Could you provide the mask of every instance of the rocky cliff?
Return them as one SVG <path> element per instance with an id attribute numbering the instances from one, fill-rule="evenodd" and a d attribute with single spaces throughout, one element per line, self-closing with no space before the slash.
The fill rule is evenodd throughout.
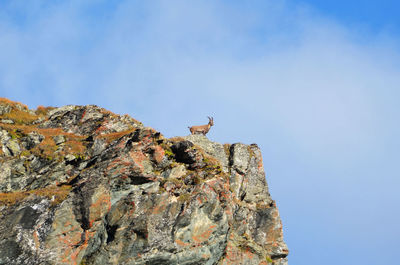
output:
<path id="1" fill-rule="evenodd" d="M 281 223 L 278 210 L 268 191 L 260 150 L 257 145 L 231 144 L 221 144 L 210 141 L 205 136 L 195 135 L 167 139 L 159 132 L 126 115 L 121 117 L 97 106 L 68 106 L 57 108 L 40 107 L 36 110 L 29 110 L 27 106 L 2 98 L 0 105 L 0 264 L 211 264 L 287 264 L 288 250 L 283 240 Z"/>

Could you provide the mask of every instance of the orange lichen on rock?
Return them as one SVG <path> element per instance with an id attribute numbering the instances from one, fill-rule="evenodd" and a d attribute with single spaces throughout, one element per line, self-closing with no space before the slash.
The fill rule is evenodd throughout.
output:
<path id="1" fill-rule="evenodd" d="M 5 124 L 1 124 L 0 127 L 8 131 L 10 135 L 19 138 L 27 135 L 31 133 L 37 133 L 43 136 L 43 140 L 36 146 L 29 150 L 29 152 L 34 154 L 51 160 L 55 158 L 61 158 L 68 154 L 72 154 L 74 155 L 81 156 L 86 152 L 86 148 L 82 141 L 85 139 L 85 136 L 77 135 L 72 133 L 68 133 L 64 131 L 60 128 L 39 128 L 33 125 L 23 125 Z M 65 136 L 65 143 L 58 147 L 53 138 L 56 136 Z"/>
<path id="2" fill-rule="evenodd" d="M 158 164 L 161 163 L 165 155 L 165 153 L 164 149 L 160 146 L 156 145 L 153 149 L 152 157 L 154 161 Z"/>
<path id="3" fill-rule="evenodd" d="M 38 119 L 39 117 L 28 112 L 16 109 L 11 111 L 12 112 L 6 113 L 0 116 L 2 119 L 6 119 L 11 120 L 15 123 L 18 124 L 29 124 Z"/>
<path id="4" fill-rule="evenodd" d="M 0 105 L 6 106 L 7 107 L 8 105 L 8 110 L 3 113 L 0 115 L 0 119 L 9 120 L 10 120 L 15 124 L 31 124 L 31 123 L 39 118 L 40 117 L 33 112 L 29 110 L 27 106 L 21 103 L 12 101 L 4 98 L 0 98 Z"/>
<path id="5" fill-rule="evenodd" d="M 254 264 L 249 262 L 252 261 L 256 258 L 259 260 L 259 257 L 254 253 L 252 251 L 249 247 L 245 247 L 237 246 L 232 243 L 232 241 L 229 241 L 226 248 L 226 254 L 224 258 L 221 262 L 220 264 L 226 265 L 235 264 Z M 264 260 L 257 264 L 269 264 Z"/>
<path id="6" fill-rule="evenodd" d="M 25 191 L 20 191 L 5 193 L 0 193 L 0 205 L 9 205 L 17 203 L 30 196 L 35 195 L 41 197 L 45 197 L 50 200 L 53 205 L 59 204 L 66 199 L 68 195 L 71 190 L 71 186 L 64 185 L 60 187 L 54 186 L 44 188 L 35 190 Z"/>
<path id="7" fill-rule="evenodd" d="M 167 206 L 167 201 L 165 200 L 163 200 L 159 203 L 161 204 L 156 205 L 152 210 L 152 214 L 155 215 L 157 215 L 163 212 L 164 212 L 168 205 Z"/>
<path id="8" fill-rule="evenodd" d="M 175 242 L 178 246 L 182 247 L 186 247 L 190 246 L 190 243 L 186 243 L 179 239 L 175 239 Z"/>
<path id="9" fill-rule="evenodd" d="M 36 250 L 37 249 L 40 247 L 40 241 L 38 236 L 38 232 L 35 230 L 32 235 Z"/>
<path id="10" fill-rule="evenodd" d="M 144 170 L 143 161 L 147 160 L 148 159 L 142 152 L 138 151 L 133 151 L 129 153 L 136 166 L 138 166 L 142 172 Z"/>
<path id="11" fill-rule="evenodd" d="M 62 263 L 67 264 L 74 264 L 74 265 L 78 264 L 78 257 L 81 253 L 87 246 L 87 231 L 81 232 L 81 227 L 71 227 L 70 230 L 67 230 L 59 236 L 59 242 L 63 245 L 64 249 L 63 255 L 60 258 Z M 82 242 L 82 238 L 85 240 Z"/>
<path id="12" fill-rule="evenodd" d="M 196 231 L 194 231 L 194 235 L 192 236 L 192 240 L 197 243 L 201 243 L 207 241 L 210 237 L 211 234 L 215 231 L 216 225 L 211 225 L 204 231 L 199 232 L 201 233 L 196 233 Z"/>
<path id="13" fill-rule="evenodd" d="M 28 108 L 28 106 L 22 103 L 10 100 L 6 98 L 2 97 L 0 97 L 0 104 L 10 105 L 11 107 L 15 107 L 19 106 L 19 107 L 27 110 Z"/>
<path id="14" fill-rule="evenodd" d="M 118 139 L 122 138 L 122 137 L 135 131 L 135 129 L 131 129 L 129 130 L 118 132 L 103 134 L 99 134 L 97 137 L 104 139 L 105 139 L 107 143 L 110 143 Z"/>
<path id="15" fill-rule="evenodd" d="M 74 135 L 73 137 L 69 136 L 67 136 L 67 140 L 65 144 L 63 146 L 61 154 L 65 156 L 67 154 L 71 154 L 79 156 L 83 155 L 85 153 L 86 149 L 85 145 L 82 143 L 81 138 L 78 137 Z"/>
<path id="16" fill-rule="evenodd" d="M 44 116 L 48 114 L 49 111 L 55 109 L 55 107 L 45 107 L 40 105 L 40 107 L 39 105 L 35 111 L 36 114 L 40 116 Z"/>
<path id="17" fill-rule="evenodd" d="M 101 194 L 99 194 L 99 195 L 94 202 L 90 205 L 89 210 L 89 219 L 90 225 L 88 226 L 92 227 L 93 223 L 99 220 L 104 216 L 106 212 L 110 211 L 111 207 L 111 198 L 109 194 L 103 193 Z"/>
<path id="18" fill-rule="evenodd" d="M 51 137 L 47 136 L 48 137 L 44 136 L 46 137 L 41 141 L 39 145 L 35 146 L 31 151 L 33 153 L 39 156 L 45 157 L 46 158 L 51 159 L 54 157 L 55 153 L 57 150 L 57 146 L 55 142 Z"/>

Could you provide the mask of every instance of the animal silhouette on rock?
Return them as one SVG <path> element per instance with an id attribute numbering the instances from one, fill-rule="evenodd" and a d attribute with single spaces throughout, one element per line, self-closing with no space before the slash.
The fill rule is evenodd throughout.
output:
<path id="1" fill-rule="evenodd" d="M 214 125 L 213 118 L 214 117 L 208 117 L 209 120 L 208 124 L 196 126 L 188 127 L 192 135 L 197 134 L 201 134 L 206 135 L 209 131 L 211 127 L 212 126 Z"/>

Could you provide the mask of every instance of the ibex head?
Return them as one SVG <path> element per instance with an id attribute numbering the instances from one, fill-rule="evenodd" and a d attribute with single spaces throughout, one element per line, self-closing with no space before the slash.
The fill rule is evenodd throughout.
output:
<path id="1" fill-rule="evenodd" d="M 207 116 L 209 120 L 209 123 L 207 123 L 211 126 L 213 126 L 214 125 L 213 121 L 213 117 L 211 117 L 211 118 Z"/>
<path id="2" fill-rule="evenodd" d="M 209 131 L 211 127 L 212 126 L 214 125 L 213 118 L 214 117 L 208 117 L 209 121 L 208 124 L 204 125 L 188 127 L 192 135 L 193 134 L 200 134 L 206 135 Z"/>

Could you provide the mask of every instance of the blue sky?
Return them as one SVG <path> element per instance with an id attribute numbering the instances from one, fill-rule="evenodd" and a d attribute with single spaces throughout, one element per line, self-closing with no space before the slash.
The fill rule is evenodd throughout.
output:
<path id="1" fill-rule="evenodd" d="M 152 1 L 39 1 L 14 1 L 0 1 L 0 96 L 23 102 L 34 108 L 40 105 L 95 104 L 121 114 L 127 113 L 161 132 L 168 137 L 188 134 L 187 126 L 207 122 L 206 116 L 214 116 L 215 124 L 208 136 L 213 141 L 255 143 L 261 147 L 270 191 L 279 208 L 283 222 L 285 239 L 290 249 L 289 263 L 299 265 L 361 264 L 365 265 L 396 264 L 400 233 L 399 157 L 400 33 L 399 4 L 394 1 L 297 1 L 293 0 L 211 1 L 156 0 Z"/>

